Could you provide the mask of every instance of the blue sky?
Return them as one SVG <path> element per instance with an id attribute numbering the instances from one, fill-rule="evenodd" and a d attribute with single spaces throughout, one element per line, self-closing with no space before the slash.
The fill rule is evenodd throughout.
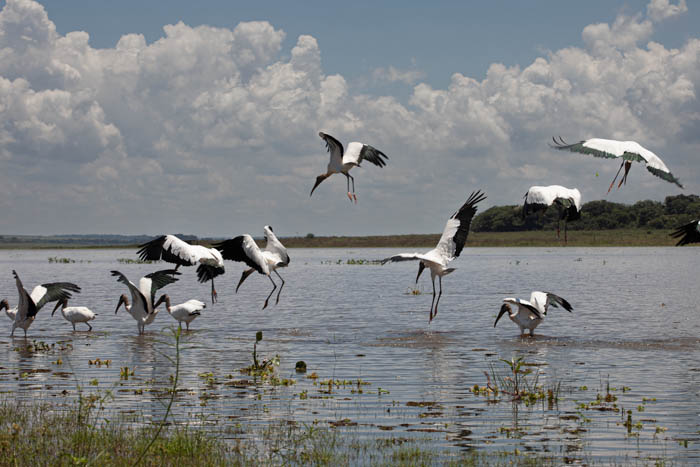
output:
<path id="1" fill-rule="evenodd" d="M 302 2 L 123 2 L 13 0 L 0 3 L 0 107 L 7 110 L 0 132 L 0 213 L 7 222 L 3 233 L 74 233 L 79 232 L 158 233 L 174 231 L 202 235 L 255 234 L 268 223 L 280 234 L 378 234 L 440 231 L 446 218 L 474 188 L 490 195 L 484 205 L 517 203 L 530 185 L 560 184 L 580 187 L 584 201 L 603 198 L 617 163 L 551 151 L 546 143 L 554 133 L 572 140 L 594 137 L 635 139 L 661 156 L 692 194 L 699 191 L 700 174 L 694 166 L 699 146 L 698 63 L 700 10 L 677 0 L 560 2 Z M 308 198 L 315 176 L 324 171 L 328 160 L 318 130 L 335 135 L 344 143 L 358 139 L 388 153 L 391 163 L 382 171 L 370 165 L 356 170 L 359 205 L 351 206 L 344 197 L 345 179 L 335 175 Z M 659 200 L 682 191 L 635 167 L 626 188 L 607 197 L 614 201 Z"/>

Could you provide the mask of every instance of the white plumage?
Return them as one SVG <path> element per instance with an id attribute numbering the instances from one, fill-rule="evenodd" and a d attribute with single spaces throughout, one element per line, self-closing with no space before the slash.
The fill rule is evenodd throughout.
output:
<path id="1" fill-rule="evenodd" d="M 140 279 L 138 287 L 119 271 L 111 271 L 111 274 L 128 287 L 132 298 L 132 303 L 130 304 L 127 295 L 121 295 L 115 311 L 116 315 L 122 304 L 136 322 L 139 334 L 143 334 L 145 330 L 145 326 L 153 322 L 158 311 L 154 309 L 155 292 L 165 286 L 178 280 L 175 276 L 180 273 L 174 270 L 162 270 L 146 275 Z"/>
<path id="2" fill-rule="evenodd" d="M 608 190 L 609 193 L 623 166 L 625 170 L 624 174 L 618 185 L 618 189 L 624 184 L 626 184 L 627 177 L 633 161 L 643 162 L 649 172 L 662 179 L 675 184 L 681 188 L 683 187 L 679 180 L 673 175 L 665 164 L 658 156 L 635 141 L 621 141 L 597 138 L 588 139 L 574 144 L 567 144 L 561 139 L 558 141 L 553 138 L 556 149 L 565 150 L 582 153 L 604 158 L 622 158 L 623 161 L 619 169 Z"/>
<path id="3" fill-rule="evenodd" d="M 576 220 L 580 218 L 581 205 L 581 195 L 579 190 L 575 188 L 571 189 L 558 185 L 552 185 L 550 186 L 532 186 L 524 196 L 523 217 L 533 213 L 543 213 L 550 206 L 555 205 L 558 211 L 557 234 L 557 238 L 559 238 L 560 230 L 560 221 L 564 219 L 565 233 L 565 243 L 568 239 L 567 236 L 567 229 L 568 221 Z"/>
<path id="4" fill-rule="evenodd" d="M 309 196 L 311 196 L 318 185 L 327 178 L 336 173 L 341 173 L 346 176 L 347 184 L 347 194 L 350 201 L 357 201 L 354 184 L 354 177 L 348 173 L 354 167 L 359 167 L 363 160 L 367 160 L 380 168 L 385 166 L 388 156 L 382 152 L 369 145 L 358 142 L 350 142 L 344 150 L 342 143 L 332 136 L 319 131 L 319 135 L 326 143 L 327 150 L 330 154 L 330 160 L 327 166 L 327 172 L 318 176 Z M 352 192 L 349 186 L 352 180 Z"/>
<path id="5" fill-rule="evenodd" d="M 446 267 L 450 262 L 460 255 L 467 238 L 471 221 L 477 210 L 476 204 L 486 199 L 485 195 L 479 191 L 472 193 L 460 209 L 453 214 L 447 222 L 441 237 L 436 247 L 424 254 L 416 253 L 403 253 L 383 259 L 380 263 L 420 260 L 419 268 L 416 280 L 416 284 L 425 267 L 430 268 L 433 291 L 433 299 L 431 305 L 429 323 L 436 316 L 442 291 L 441 277 L 448 274 L 456 269 Z M 440 290 L 436 301 L 435 280 L 436 275 L 439 279 Z"/>
<path id="6" fill-rule="evenodd" d="M 529 330 L 531 336 L 534 335 L 534 329 L 542 323 L 550 306 L 555 307 L 561 306 L 571 313 L 573 309 L 569 302 L 562 298 L 554 294 L 546 292 L 532 291 L 529 302 L 518 298 L 506 298 L 502 300 L 504 302 L 494 323 L 494 328 L 503 314 L 508 313 L 510 320 L 514 322 L 520 329 L 521 335 L 525 335 L 525 329 Z M 517 307 L 517 311 L 513 311 L 512 305 Z"/>
<path id="7" fill-rule="evenodd" d="M 85 323 L 88 327 L 90 332 L 92 331 L 92 327 L 89 322 L 95 318 L 96 314 L 86 307 L 81 306 L 77 307 L 67 307 L 67 299 L 63 299 L 58 301 L 51 315 L 53 316 L 58 308 L 61 307 L 61 313 L 65 320 L 71 323 L 75 332 L 76 330 L 76 323 Z"/>
<path id="8" fill-rule="evenodd" d="M 162 260 L 176 265 L 176 270 L 181 266 L 197 266 L 197 273 L 199 282 L 211 281 L 211 295 L 212 303 L 216 303 L 217 295 L 214 283 L 214 278 L 225 273 L 223 258 L 218 250 L 214 248 L 209 248 L 199 245 L 192 245 L 173 235 L 164 235 L 141 245 L 137 253 L 140 259 L 154 261 Z"/>
<path id="9" fill-rule="evenodd" d="M 11 336 L 13 336 L 16 328 L 22 328 L 26 339 L 27 331 L 35 319 L 37 313 L 45 304 L 53 301 L 71 298 L 71 292 L 79 293 L 81 288 L 72 283 L 64 282 L 43 284 L 35 287 L 30 295 L 24 288 L 22 283 L 17 273 L 13 269 L 13 274 L 16 280 L 16 284 L 19 295 L 19 300 L 12 329 Z"/>
<path id="10" fill-rule="evenodd" d="M 264 250 L 260 250 L 252 237 L 247 234 L 216 244 L 215 247 L 221 252 L 224 259 L 242 262 L 246 263 L 251 268 L 244 271 L 236 289 L 236 293 L 243 282 L 254 271 L 267 276 L 273 284 L 273 288 L 265 301 L 263 309 L 267 308 L 269 299 L 278 286 L 271 277 L 272 271 L 278 276 L 282 283 L 276 299 L 277 305 L 285 281 L 277 271 L 278 268 L 287 267 L 290 261 L 287 250 L 275 235 L 271 226 L 264 226 L 264 232 L 267 243 Z"/>
<path id="11" fill-rule="evenodd" d="M 171 307 L 170 298 L 167 294 L 163 294 L 155 305 L 156 309 L 162 302 L 165 302 L 167 311 L 179 324 L 180 329 L 182 321 L 186 323 L 186 328 L 189 332 L 189 325 L 196 317 L 201 315 L 201 311 L 206 308 L 206 304 L 198 300 L 194 299 L 189 300 L 186 302 Z"/>

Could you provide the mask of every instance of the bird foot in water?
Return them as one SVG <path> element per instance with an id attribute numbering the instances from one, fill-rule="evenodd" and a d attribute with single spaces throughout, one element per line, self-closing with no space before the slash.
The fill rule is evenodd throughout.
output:
<path id="1" fill-rule="evenodd" d="M 347 195 L 350 201 L 352 202 L 353 200 L 352 193 L 350 192 L 348 192 Z"/>
<path id="2" fill-rule="evenodd" d="M 353 201 L 354 199 L 355 204 L 357 204 L 357 198 L 355 194 L 356 193 L 352 193 Z"/>

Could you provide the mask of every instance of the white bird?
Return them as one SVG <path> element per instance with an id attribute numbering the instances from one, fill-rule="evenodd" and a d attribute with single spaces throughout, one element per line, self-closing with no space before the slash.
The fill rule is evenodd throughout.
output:
<path id="1" fill-rule="evenodd" d="M 559 141 L 553 138 L 555 144 L 553 147 L 557 149 L 588 154 L 598 157 L 607 158 L 623 158 L 622 163 L 608 190 L 608 194 L 624 165 L 625 170 L 624 174 L 618 185 L 618 189 L 624 184 L 626 184 L 627 176 L 633 161 L 643 162 L 649 172 L 662 179 L 675 184 L 681 188 L 683 187 L 679 180 L 672 175 L 670 171 L 661 159 L 651 151 L 645 148 L 635 141 L 621 141 L 606 139 L 594 138 L 586 140 L 573 144 L 566 144 L 560 137 Z"/>
<path id="2" fill-rule="evenodd" d="M 453 214 L 447 222 L 441 237 L 436 247 L 424 254 L 416 253 L 404 253 L 383 259 L 381 263 L 415 260 L 420 260 L 416 283 L 426 266 L 430 269 L 433 289 L 433 298 L 431 304 L 429 323 L 437 314 L 439 301 L 442 293 L 442 277 L 454 271 L 456 268 L 447 268 L 448 264 L 460 255 L 466 241 L 472 219 L 477 210 L 476 204 L 487 198 L 480 190 L 472 193 L 460 209 Z M 440 291 L 436 301 L 435 276 L 439 277 Z"/>
<path id="3" fill-rule="evenodd" d="M 680 246 L 692 243 L 696 243 L 700 242 L 700 220 L 694 220 L 689 223 L 679 227 L 673 232 L 669 235 L 673 237 L 679 239 L 675 246 Z"/>
<path id="4" fill-rule="evenodd" d="M 167 311 L 174 319 L 178 321 L 180 329 L 182 322 L 185 322 L 187 330 L 189 331 L 189 325 L 196 317 L 201 315 L 201 311 L 206 308 L 206 304 L 198 300 L 194 299 L 189 300 L 186 302 L 171 307 L 170 298 L 167 294 L 163 294 L 159 299 L 154 306 L 156 309 L 161 303 L 165 302 Z"/>
<path id="5" fill-rule="evenodd" d="M 525 201 L 523 207 L 522 214 L 523 218 L 532 213 L 544 213 L 548 207 L 554 205 L 558 209 L 557 237 L 559 240 L 560 232 L 560 221 L 564 219 L 565 242 L 567 242 L 567 222 L 580 219 L 581 201 L 581 195 L 578 189 L 569 189 L 559 185 L 552 185 L 550 186 L 532 186 L 524 196 Z"/>
<path id="6" fill-rule="evenodd" d="M 517 298 L 507 298 L 503 299 L 504 304 L 502 306 L 494 324 L 494 328 L 501 317 L 504 313 L 508 312 L 510 320 L 520 327 L 521 336 L 525 334 L 526 329 L 530 331 L 530 336 L 534 336 L 534 330 L 538 325 L 542 323 L 547 313 L 549 306 L 557 308 L 561 306 L 571 313 L 573 309 L 569 302 L 553 293 L 533 291 L 529 301 L 524 300 Z M 518 310 L 514 312 L 510 305 L 516 305 Z"/>
<path id="7" fill-rule="evenodd" d="M 121 295 L 115 311 L 116 315 L 122 303 L 135 321 L 136 319 L 139 334 L 143 334 L 145 330 L 145 326 L 153 321 L 158 312 L 153 307 L 156 291 L 169 284 L 176 282 L 179 279 L 173 276 L 181 274 L 174 270 L 162 270 L 146 275 L 140 279 L 138 287 L 119 271 L 114 270 L 110 273 L 128 287 L 132 298 L 132 303 L 130 304 L 127 295 Z"/>
<path id="8" fill-rule="evenodd" d="M 282 282 L 276 300 L 275 304 L 279 303 L 280 295 L 285 282 L 276 269 L 288 266 L 290 261 L 287 250 L 274 234 L 271 226 L 264 226 L 264 232 L 267 244 L 264 250 L 260 250 L 252 237 L 247 234 L 213 245 L 221 252 L 224 259 L 243 262 L 251 267 L 243 272 L 236 289 L 236 293 L 247 277 L 255 271 L 267 276 L 273 284 L 273 289 L 267 297 L 262 309 L 267 308 L 269 299 L 277 286 L 271 276 L 272 271 L 276 274 Z"/>
<path id="9" fill-rule="evenodd" d="M 336 173 L 341 173 L 346 176 L 347 181 L 348 199 L 357 203 L 354 184 L 354 177 L 349 174 L 350 169 L 354 167 L 360 167 L 361 161 L 366 160 L 381 168 L 385 166 L 387 157 L 384 153 L 367 144 L 356 142 L 350 142 L 345 150 L 340 142 L 330 135 L 320 132 L 319 135 L 326 143 L 327 150 L 330 154 L 330 161 L 327 166 L 327 172 L 318 176 L 309 196 L 311 196 L 318 185 L 327 178 Z M 352 192 L 350 189 L 350 182 L 352 179 Z"/>
<path id="10" fill-rule="evenodd" d="M 19 327 L 24 330 L 24 334 L 26 339 L 27 330 L 34 320 L 39 310 L 47 303 L 58 300 L 71 298 L 71 292 L 79 293 L 81 288 L 76 285 L 68 282 L 48 283 L 37 286 L 33 289 L 31 295 L 25 290 L 17 273 L 13 270 L 19 295 L 19 300 L 15 317 L 12 328 L 11 336 L 13 336 L 15 329 Z"/>
<path id="11" fill-rule="evenodd" d="M 92 332 L 92 328 L 89 322 L 94 319 L 97 315 L 88 308 L 83 306 L 77 307 L 67 307 L 67 299 L 63 298 L 58 301 L 51 315 L 53 316 L 58 308 L 61 307 L 61 312 L 64 318 L 65 319 L 72 324 L 74 332 L 76 329 L 76 323 L 85 323 Z"/>
<path id="12" fill-rule="evenodd" d="M 10 307 L 8 301 L 4 298 L 0 303 L 0 310 L 4 309 L 5 311 L 6 316 L 12 321 L 14 321 L 16 316 L 17 311 L 17 307 L 11 308 Z"/>
<path id="13" fill-rule="evenodd" d="M 140 259 L 154 261 L 162 260 L 176 265 L 176 270 L 181 266 L 191 266 L 198 265 L 197 272 L 199 282 L 211 281 L 211 295 L 212 303 L 216 303 L 217 295 L 214 283 L 214 278 L 225 273 L 224 263 L 220 252 L 214 248 L 209 248 L 199 245 L 192 245 L 173 235 L 164 235 L 139 246 L 138 254 Z"/>

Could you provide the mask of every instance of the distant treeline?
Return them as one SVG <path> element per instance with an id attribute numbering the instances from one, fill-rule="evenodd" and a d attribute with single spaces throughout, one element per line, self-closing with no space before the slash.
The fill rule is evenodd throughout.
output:
<path id="1" fill-rule="evenodd" d="M 100 246 L 108 246 L 131 245 L 141 244 L 153 240 L 156 236 L 140 235 L 98 234 L 71 234 L 67 235 L 52 235 L 44 236 L 22 235 L 0 235 L 0 244 L 22 244 L 33 245 L 37 244 L 50 245 L 54 244 L 64 246 L 68 246 L 72 245 L 79 246 L 87 245 Z M 177 234 L 179 238 L 188 241 L 194 241 L 198 240 L 196 236 L 184 234 Z"/>
<path id="2" fill-rule="evenodd" d="M 673 229 L 700 216 L 700 197 L 696 195 L 667 196 L 663 202 L 645 200 L 629 205 L 601 200 L 584 203 L 581 211 L 581 219 L 568 223 L 568 230 L 652 229 Z M 495 206 L 477 215 L 473 220 L 472 229 L 477 232 L 505 232 L 539 230 L 556 228 L 557 220 L 557 209 L 551 206 L 543 216 L 532 215 L 522 219 L 522 205 Z"/>

